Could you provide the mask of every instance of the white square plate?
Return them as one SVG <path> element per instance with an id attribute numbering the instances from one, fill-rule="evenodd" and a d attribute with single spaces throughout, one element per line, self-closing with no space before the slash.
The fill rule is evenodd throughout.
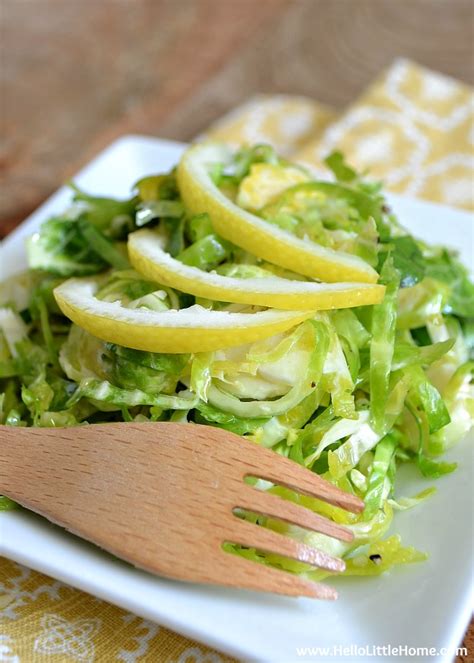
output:
<path id="1" fill-rule="evenodd" d="M 422 655 L 416 660 L 447 663 L 453 659 L 452 650 L 460 643 L 470 615 L 472 603 L 472 446 L 464 439 L 448 456 L 460 463 L 458 471 L 437 481 L 438 493 L 418 508 L 397 515 L 392 530 L 402 534 L 404 543 L 430 553 L 428 562 L 402 567 L 385 576 L 367 579 L 340 579 L 335 582 L 341 594 L 337 602 L 319 602 L 307 599 L 293 599 L 168 581 L 135 569 L 31 513 L 22 510 L 0 513 L 0 551 L 3 555 L 247 661 L 283 663 L 299 660 L 328 660 L 323 654 L 298 654 L 298 648 L 313 647 L 327 648 L 334 660 L 355 660 L 355 655 L 343 657 L 342 647 L 408 646 L 436 648 L 435 656 Z M 121 197 L 143 175 L 168 169 L 176 163 L 185 145 L 140 136 L 127 136 L 115 142 L 85 168 L 76 178 L 78 185 L 93 193 Z M 472 260 L 472 218 L 466 213 L 427 203 L 390 196 L 390 201 L 403 224 L 415 234 L 433 243 L 444 243 L 459 250 L 466 264 Z M 23 242 L 49 215 L 62 211 L 70 198 L 70 192 L 63 187 L 3 242 L 0 265 L 4 277 L 26 267 Z M 408 472 L 400 483 L 400 492 L 410 495 L 430 485 L 428 481 Z M 377 660 L 369 651 L 361 650 L 357 660 Z M 407 656 L 393 656 L 393 661 L 408 660 Z"/>

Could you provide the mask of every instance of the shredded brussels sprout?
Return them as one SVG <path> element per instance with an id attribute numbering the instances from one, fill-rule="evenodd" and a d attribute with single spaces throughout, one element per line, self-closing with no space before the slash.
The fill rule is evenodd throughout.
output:
<path id="1" fill-rule="evenodd" d="M 350 545 L 261 516 L 242 514 L 264 526 L 297 537 L 346 558 L 346 575 L 375 575 L 397 565 L 423 560 L 425 555 L 402 545 L 397 535 L 383 539 L 395 512 L 416 506 L 435 492 L 431 485 L 416 496 L 398 496 L 396 482 L 399 465 L 412 462 L 426 478 L 435 479 L 456 468 L 439 457 L 469 431 L 474 417 L 473 369 L 474 287 L 463 265 L 449 250 L 430 247 L 408 234 L 389 211 L 378 183 L 369 182 L 345 163 L 341 153 L 334 153 L 325 160 L 336 182 L 314 181 L 306 171 L 279 158 L 270 146 L 259 145 L 236 152 L 231 163 L 214 166 L 211 177 L 224 193 L 268 223 L 302 239 L 358 256 L 376 268 L 386 289 L 384 301 L 374 306 L 314 313 L 314 318 L 287 332 L 247 345 L 209 353 L 157 354 L 114 345 L 95 338 L 63 317 L 55 302 L 52 290 L 67 277 L 96 274 L 99 284 L 98 298 L 127 307 L 163 311 L 195 305 L 227 311 L 254 311 L 258 307 L 199 299 L 163 284 L 148 281 L 129 266 L 125 242 L 129 233 L 146 224 L 166 236 L 166 251 L 186 265 L 236 278 L 307 278 L 262 261 L 218 236 L 207 213 L 192 215 L 183 204 L 174 171 L 142 178 L 135 186 L 135 194 L 123 201 L 90 196 L 73 186 L 73 204 L 62 216 L 47 220 L 28 242 L 29 271 L 0 283 L 0 423 L 12 426 L 70 426 L 117 421 L 182 421 L 224 428 L 284 455 L 365 500 L 365 510 L 358 516 L 267 482 L 261 487 L 349 526 L 355 537 Z M 324 574 L 296 561 L 226 543 L 229 552 L 318 579 Z M 0 498 L 0 510 L 15 506 L 8 498 Z"/>

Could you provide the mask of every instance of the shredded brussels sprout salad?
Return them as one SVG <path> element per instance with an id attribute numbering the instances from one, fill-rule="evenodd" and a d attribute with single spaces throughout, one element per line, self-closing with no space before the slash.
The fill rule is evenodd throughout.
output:
<path id="1" fill-rule="evenodd" d="M 462 263 L 446 248 L 431 247 L 411 236 L 398 222 L 384 200 L 380 184 L 371 182 L 348 166 L 339 152 L 325 159 L 331 181 L 319 181 L 303 168 L 280 159 L 270 146 L 259 145 L 234 152 L 205 166 L 211 187 L 228 201 L 232 222 L 238 230 L 240 215 L 254 219 L 260 228 L 254 254 L 227 238 L 216 232 L 218 207 L 199 208 L 199 185 L 192 193 L 179 169 L 138 180 L 129 199 L 120 200 L 91 196 L 71 184 L 73 201 L 69 209 L 45 222 L 27 244 L 29 270 L 0 284 L 0 423 L 12 426 L 66 426 L 122 421 L 178 421 L 222 427 L 287 457 L 364 500 L 366 509 L 358 516 L 260 480 L 258 487 L 313 509 L 350 528 L 356 537 L 348 544 L 255 514 L 244 513 L 240 516 L 301 539 L 346 559 L 346 575 L 378 575 L 395 565 L 422 560 L 426 555 L 402 544 L 398 535 L 385 537 L 395 511 L 412 508 L 435 492 L 431 481 L 419 495 L 398 495 L 396 482 L 399 466 L 411 462 L 429 481 L 455 470 L 455 464 L 442 460 L 443 453 L 468 433 L 474 414 L 473 386 L 474 288 Z M 339 266 L 357 265 L 373 284 L 373 304 L 357 306 L 357 298 L 327 299 L 297 320 L 289 299 L 294 318 L 277 332 L 266 322 L 273 313 L 253 299 L 255 292 L 285 291 L 319 287 L 305 270 L 289 270 L 276 253 L 272 261 L 261 257 L 263 247 L 274 235 L 294 243 L 293 263 L 297 264 L 299 246 L 312 247 L 333 265 L 333 288 Z M 160 239 L 158 256 L 165 254 L 166 278 L 153 280 L 137 254 L 127 253 L 127 241 L 143 229 Z M 184 292 L 173 286 L 181 272 L 177 265 L 192 267 L 197 278 L 208 274 L 214 284 L 229 283 L 224 301 Z M 226 544 L 228 551 L 316 579 L 325 574 L 302 563 L 252 549 Z M 67 309 L 64 292 L 75 293 L 82 283 L 93 284 L 92 297 L 99 316 L 91 328 L 88 303 L 79 299 Z M 172 324 L 185 314 L 189 331 L 199 329 L 191 351 L 184 352 Z M 163 353 L 159 333 L 152 343 L 146 330 L 133 335 L 141 319 L 172 331 Z M 129 319 L 130 343 L 117 343 L 114 328 Z M 255 337 L 243 336 L 249 320 L 259 320 Z M 216 347 L 201 351 L 208 333 Z M 7 498 L 0 498 L 0 508 L 15 507 Z"/>

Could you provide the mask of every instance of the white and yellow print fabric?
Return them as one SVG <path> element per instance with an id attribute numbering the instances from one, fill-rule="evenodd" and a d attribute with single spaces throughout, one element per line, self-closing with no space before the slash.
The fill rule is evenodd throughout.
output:
<path id="1" fill-rule="evenodd" d="M 471 88 L 451 78 L 422 68 L 407 60 L 399 59 L 345 112 L 339 115 L 314 101 L 292 96 L 257 96 L 220 120 L 204 134 L 205 138 L 223 140 L 233 145 L 270 142 L 284 155 L 309 165 L 317 171 L 322 170 L 323 157 L 338 148 L 357 169 L 369 171 L 374 179 L 383 179 L 387 188 L 398 193 L 470 209 L 474 209 L 474 96 Z"/>
<path id="2" fill-rule="evenodd" d="M 310 99 L 284 95 L 255 97 L 217 122 L 204 136 L 237 145 L 259 142 L 271 143 L 284 155 L 308 164 L 317 171 L 321 169 L 322 160 L 332 149 L 341 149 L 356 168 L 368 170 L 374 178 L 382 178 L 392 191 L 470 209 L 474 209 L 474 98 L 471 89 L 457 81 L 420 67 L 406 60 L 397 60 L 348 110 L 340 115 Z M 227 663 L 232 659 L 164 628 L 8 560 L 0 558 L 0 661 L 7 663 Z"/>

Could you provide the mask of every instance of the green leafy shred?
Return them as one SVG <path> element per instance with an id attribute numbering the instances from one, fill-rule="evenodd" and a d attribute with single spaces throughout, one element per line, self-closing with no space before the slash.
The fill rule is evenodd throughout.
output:
<path id="1" fill-rule="evenodd" d="M 180 421 L 221 427 L 287 457 L 364 500 L 366 509 L 358 516 L 285 488 L 260 481 L 257 486 L 346 525 L 355 534 L 352 543 L 343 543 L 264 516 L 242 512 L 241 516 L 346 558 L 346 575 L 377 575 L 397 565 L 425 560 L 425 555 L 402 545 L 398 536 L 385 537 L 395 512 L 418 506 L 436 490 L 431 485 L 413 497 L 398 495 L 397 478 L 400 465 L 410 463 L 431 481 L 455 470 L 455 464 L 440 457 L 469 431 L 474 417 L 473 363 L 474 331 L 474 285 L 457 257 L 446 249 L 429 247 L 404 230 L 386 204 L 380 183 L 371 182 L 345 162 L 343 155 L 335 151 L 325 161 L 335 181 L 305 180 L 279 193 L 255 213 L 268 223 L 305 240 L 360 256 L 377 269 L 386 288 L 385 300 L 375 306 L 315 313 L 314 318 L 285 333 L 241 347 L 183 355 L 145 352 L 104 342 L 71 323 L 57 308 L 52 290 L 66 278 L 96 274 L 99 299 L 127 307 L 163 311 L 197 305 L 224 311 L 249 311 L 253 307 L 199 299 L 145 279 L 130 267 L 125 247 L 128 234 L 147 223 L 166 236 L 165 249 L 184 264 L 236 278 L 305 278 L 266 263 L 217 236 L 208 214 L 193 215 L 183 206 L 174 171 L 139 179 L 133 195 L 123 200 L 88 195 L 73 184 L 72 207 L 45 222 L 27 243 L 29 270 L 0 283 L 0 423 L 12 426 L 71 426 L 116 421 Z M 259 145 L 238 150 L 230 163 L 215 165 L 211 175 L 217 186 L 234 201 L 257 163 L 284 170 L 290 165 L 269 146 Z M 231 553 L 317 579 L 324 575 L 302 563 L 230 542 L 224 546 Z M 7 497 L 0 497 L 0 511 L 15 506 Z"/>

